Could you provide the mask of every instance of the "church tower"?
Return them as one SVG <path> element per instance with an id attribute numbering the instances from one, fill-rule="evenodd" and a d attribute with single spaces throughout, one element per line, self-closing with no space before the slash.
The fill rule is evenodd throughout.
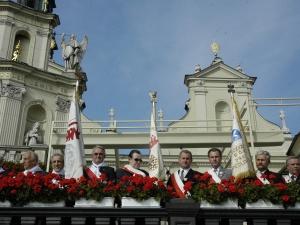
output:
<path id="1" fill-rule="evenodd" d="M 81 70 L 76 77 L 75 70 L 67 70 L 62 66 L 57 64 L 52 60 L 53 52 L 57 47 L 54 34 L 54 28 L 61 24 L 58 15 L 52 13 L 55 6 L 55 0 L 44 1 L 38 0 L 17 0 L 17 2 L 6 0 L 0 0 L 0 153 L 4 154 L 6 160 L 12 160 L 17 159 L 16 154 L 22 154 L 19 150 L 21 148 L 37 150 L 43 150 L 40 159 L 45 160 L 45 153 L 48 148 L 51 134 L 51 125 L 53 120 L 67 120 L 69 109 L 71 99 L 75 89 L 76 81 L 80 80 L 79 94 L 81 95 L 86 89 L 86 75 Z M 27 141 L 26 136 L 33 127 L 38 127 L 41 138 L 31 143 Z"/>

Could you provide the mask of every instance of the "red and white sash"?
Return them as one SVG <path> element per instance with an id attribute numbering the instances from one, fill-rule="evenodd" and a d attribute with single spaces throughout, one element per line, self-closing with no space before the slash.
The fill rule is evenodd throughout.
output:
<path id="1" fill-rule="evenodd" d="M 221 181 L 221 180 L 216 173 L 215 173 L 213 168 L 209 169 L 207 172 L 212 176 L 212 180 L 215 181 L 210 183 L 220 183 Z"/>
<path id="2" fill-rule="evenodd" d="M 129 165 L 126 165 L 122 167 L 122 169 L 134 175 L 137 174 L 142 175 L 144 178 L 146 175 L 146 174 L 140 170 L 136 169 Z"/>
<path id="3" fill-rule="evenodd" d="M 187 198 L 187 197 L 184 190 L 184 185 L 181 179 L 180 178 L 179 174 L 176 172 L 171 175 L 171 179 L 173 186 L 173 187 L 180 198 Z"/>

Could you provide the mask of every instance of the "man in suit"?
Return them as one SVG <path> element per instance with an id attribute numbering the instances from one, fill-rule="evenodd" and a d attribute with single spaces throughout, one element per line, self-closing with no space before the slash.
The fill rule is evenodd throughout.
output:
<path id="1" fill-rule="evenodd" d="M 62 179 L 65 178 L 64 163 L 64 156 L 60 153 L 54 153 L 51 158 L 51 165 L 53 169 L 52 173 L 58 174 Z"/>
<path id="2" fill-rule="evenodd" d="M 144 170 L 140 169 L 140 168 L 142 161 L 142 155 L 140 151 L 135 149 L 133 151 L 132 149 L 128 156 L 128 164 L 122 167 L 123 168 L 118 168 L 116 171 L 116 183 L 119 183 L 121 180 L 123 176 L 133 176 L 136 174 L 138 174 L 144 176 L 149 176 L 149 173 Z"/>
<path id="3" fill-rule="evenodd" d="M 258 151 L 257 151 L 255 155 L 257 171 L 256 172 L 256 176 L 255 180 L 259 180 L 264 184 L 276 183 L 280 183 L 284 182 L 281 175 L 277 173 L 273 172 L 268 169 L 268 167 L 271 161 L 271 156 L 269 152 L 268 151 L 260 150 Z"/>
<path id="4" fill-rule="evenodd" d="M 300 169 L 300 165 L 299 158 L 295 156 L 291 156 L 286 159 L 286 166 L 289 172 L 289 174 L 284 176 L 283 177 L 285 181 L 285 183 L 289 183 L 295 181 L 300 181 L 300 177 L 299 175 Z"/>
<path id="5" fill-rule="evenodd" d="M 184 189 L 184 184 L 189 181 L 194 181 L 194 177 L 195 175 L 199 175 L 201 176 L 202 174 L 190 168 L 193 161 L 192 154 L 189 150 L 182 150 L 179 155 L 178 161 L 180 165 L 180 169 L 171 175 L 169 179 L 168 180 L 167 185 L 173 187 L 176 192 L 180 198 L 186 198 L 185 192 Z"/>
<path id="6" fill-rule="evenodd" d="M 211 169 L 210 169 L 206 172 L 208 173 L 212 176 L 211 181 L 211 182 L 220 183 L 222 179 L 228 179 L 231 175 L 232 177 L 232 171 L 228 169 L 221 166 L 222 158 L 222 153 L 220 149 L 216 148 L 210 148 L 208 152 L 208 158 L 211 165 Z"/>
<path id="7" fill-rule="evenodd" d="M 34 152 L 30 150 L 28 151 L 27 151 L 23 154 L 22 158 L 24 165 L 23 163 L 24 168 L 24 172 L 22 172 L 26 175 L 30 172 L 34 174 L 38 174 L 38 173 L 44 176 L 45 175 L 47 175 L 47 172 L 41 169 L 38 164 L 39 158 L 38 160 L 38 155 Z"/>
<path id="8" fill-rule="evenodd" d="M 92 151 L 92 165 L 88 168 L 84 170 L 84 176 L 88 179 L 99 178 L 101 174 L 105 174 L 107 179 L 107 181 L 111 181 L 114 182 L 115 180 L 115 169 L 106 165 L 104 161 L 104 160 L 106 156 L 106 152 L 104 147 L 100 145 L 95 145 Z"/>

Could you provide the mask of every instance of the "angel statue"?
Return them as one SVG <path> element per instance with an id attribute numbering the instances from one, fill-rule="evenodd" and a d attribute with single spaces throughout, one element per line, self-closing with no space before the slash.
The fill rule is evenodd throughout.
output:
<path id="1" fill-rule="evenodd" d="M 63 60 L 65 61 L 65 68 L 66 70 L 70 69 L 73 70 L 78 66 L 80 66 L 81 61 L 85 53 L 87 47 L 88 41 L 88 40 L 87 36 L 84 36 L 83 41 L 80 43 L 79 43 L 73 33 L 72 35 L 71 35 L 68 43 L 66 43 L 64 37 L 66 35 L 62 34 L 62 39 L 61 43 L 62 53 Z"/>

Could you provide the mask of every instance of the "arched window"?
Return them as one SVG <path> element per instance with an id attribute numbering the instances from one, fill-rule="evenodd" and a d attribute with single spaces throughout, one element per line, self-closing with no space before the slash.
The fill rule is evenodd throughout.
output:
<path id="1" fill-rule="evenodd" d="M 232 120 L 231 109 L 230 105 L 226 102 L 224 101 L 220 101 L 216 104 L 215 109 L 216 119 L 221 120 L 223 121 L 217 121 L 217 131 L 230 131 L 231 129 L 232 122 L 230 121 Z M 228 120 L 229 121 L 224 121 L 224 120 Z"/>
<path id="2" fill-rule="evenodd" d="M 20 42 L 21 49 L 20 53 L 19 60 L 21 62 L 28 63 L 28 59 L 30 42 L 30 36 L 28 32 L 24 31 L 18 31 L 15 37 L 13 51 L 13 53 L 16 49 L 17 44 L 18 46 L 19 40 Z"/>

